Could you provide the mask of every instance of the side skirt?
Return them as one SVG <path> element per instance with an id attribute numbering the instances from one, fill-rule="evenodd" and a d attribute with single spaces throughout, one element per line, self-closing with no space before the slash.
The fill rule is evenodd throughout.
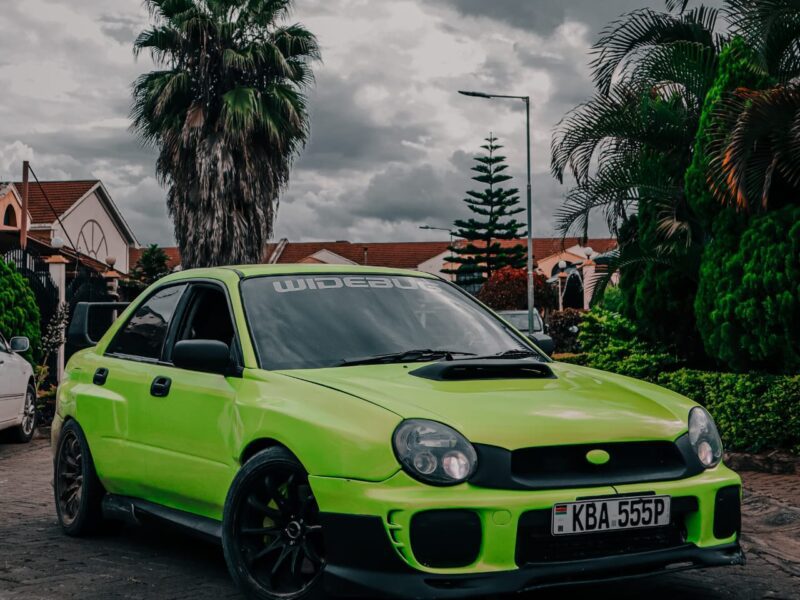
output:
<path id="1" fill-rule="evenodd" d="M 103 514 L 106 519 L 126 522 L 135 525 L 140 525 L 142 521 L 148 518 L 152 518 L 172 524 L 208 541 L 221 543 L 222 535 L 222 524 L 218 521 L 136 498 L 112 494 L 108 494 L 103 498 L 102 505 Z"/>

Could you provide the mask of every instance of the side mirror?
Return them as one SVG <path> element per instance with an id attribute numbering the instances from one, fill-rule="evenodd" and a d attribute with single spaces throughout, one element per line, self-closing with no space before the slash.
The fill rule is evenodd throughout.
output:
<path id="1" fill-rule="evenodd" d="M 11 338 L 9 342 L 10 348 L 12 352 L 21 354 L 27 352 L 30 348 L 30 342 L 28 338 L 23 336 L 17 336 Z"/>
<path id="2" fill-rule="evenodd" d="M 179 341 L 175 345 L 172 352 L 172 361 L 175 367 L 188 370 L 205 372 L 226 375 L 231 372 L 231 356 L 230 347 L 223 342 L 215 340 L 196 339 Z"/>

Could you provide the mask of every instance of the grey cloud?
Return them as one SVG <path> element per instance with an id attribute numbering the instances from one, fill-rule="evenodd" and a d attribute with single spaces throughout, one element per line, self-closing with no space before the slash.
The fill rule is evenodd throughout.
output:
<path id="1" fill-rule="evenodd" d="M 377 123 L 372 121 L 364 111 L 359 110 L 358 101 L 359 88 L 362 82 L 324 74 L 318 78 L 316 88 L 310 99 L 311 111 L 311 140 L 297 164 L 299 168 L 327 171 L 331 170 L 354 169 L 364 170 L 373 166 L 394 161 L 408 161 L 414 159 L 419 152 L 401 143 L 405 141 L 415 141 L 425 134 L 425 128 L 411 121 L 404 123 Z"/>
<path id="2" fill-rule="evenodd" d="M 111 15 L 107 14 L 100 17 L 101 28 L 104 33 L 121 44 L 132 44 L 142 30 L 142 20 L 136 17 L 121 15 Z"/>

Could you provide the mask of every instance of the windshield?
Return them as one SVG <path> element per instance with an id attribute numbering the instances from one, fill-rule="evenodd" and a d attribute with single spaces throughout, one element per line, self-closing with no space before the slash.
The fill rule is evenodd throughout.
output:
<path id="1" fill-rule="evenodd" d="M 513 326 L 520 331 L 528 331 L 528 312 L 515 312 L 513 313 L 500 313 L 501 316 Z M 541 316 L 536 312 L 534 312 L 534 332 L 542 331 L 542 327 Z"/>
<path id="2" fill-rule="evenodd" d="M 485 356 L 529 348 L 501 322 L 457 289 L 442 281 L 412 276 L 346 275 L 325 275 L 258 277 L 244 280 L 240 287 L 249 325 L 260 359 L 261 367 L 270 370 L 333 367 L 375 356 L 421 350 L 446 350 L 459 359 L 459 354 Z"/>

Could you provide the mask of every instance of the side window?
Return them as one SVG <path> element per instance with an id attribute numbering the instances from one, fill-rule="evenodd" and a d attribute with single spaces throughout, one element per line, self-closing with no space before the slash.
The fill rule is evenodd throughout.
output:
<path id="1" fill-rule="evenodd" d="M 134 314 L 123 328 L 117 334 L 107 349 L 107 353 L 157 360 L 160 358 L 170 321 L 181 297 L 187 286 L 185 284 L 165 288 L 159 291 L 138 307 Z"/>
<path id="2" fill-rule="evenodd" d="M 234 340 L 234 329 L 225 293 L 221 289 L 211 286 L 197 286 L 194 290 L 179 331 L 175 341 L 192 340 L 197 339 L 221 341 L 230 346 Z"/>

